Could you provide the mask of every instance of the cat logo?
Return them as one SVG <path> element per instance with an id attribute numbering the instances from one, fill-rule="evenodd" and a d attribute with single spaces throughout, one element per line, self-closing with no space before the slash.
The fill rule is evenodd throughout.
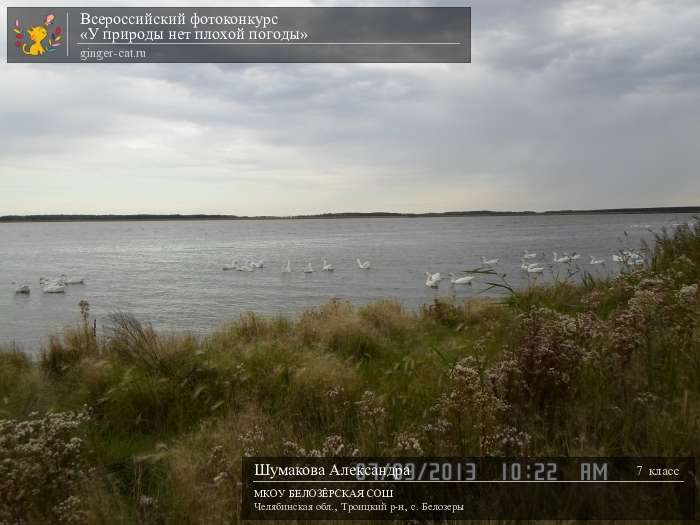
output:
<path id="1" fill-rule="evenodd" d="M 30 56 L 40 56 L 46 53 L 50 53 L 55 52 L 57 48 L 61 46 L 63 37 L 61 27 L 57 26 L 50 32 L 51 25 L 53 27 L 55 16 L 52 14 L 48 14 L 41 25 L 33 26 L 23 31 L 19 18 L 15 22 L 15 26 L 13 29 L 16 39 L 15 45 L 19 53 Z"/>

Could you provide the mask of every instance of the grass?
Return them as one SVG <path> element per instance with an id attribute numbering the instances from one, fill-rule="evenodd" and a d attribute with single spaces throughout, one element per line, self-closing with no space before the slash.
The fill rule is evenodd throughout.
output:
<path id="1" fill-rule="evenodd" d="M 161 335 L 127 314 L 114 316 L 111 328 L 101 335 L 93 333 L 88 305 L 81 304 L 81 321 L 52 337 L 36 363 L 14 348 L 4 348 L 0 355 L 0 441 L 0 460 L 10 466 L 0 487 L 0 522 L 55 523 L 237 523 L 241 455 L 531 455 L 608 456 L 697 455 L 700 448 L 700 309 L 697 288 L 700 277 L 700 229 L 696 226 L 658 235 L 650 263 L 605 280 L 585 276 L 580 284 L 569 282 L 509 291 L 504 301 L 436 301 L 414 313 L 389 300 L 358 307 L 337 300 L 305 313 L 297 320 L 248 314 L 203 338 Z M 24 447 L 22 425 L 33 425 L 34 439 L 45 439 L 66 462 L 47 467 L 45 451 Z M 52 486 L 41 472 L 54 467 L 60 475 Z"/>

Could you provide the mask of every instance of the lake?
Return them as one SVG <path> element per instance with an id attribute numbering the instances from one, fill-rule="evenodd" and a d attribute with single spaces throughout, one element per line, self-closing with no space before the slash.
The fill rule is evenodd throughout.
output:
<path id="1" fill-rule="evenodd" d="M 693 218 L 689 216 L 653 214 L 643 215 L 610 215 L 490 216 L 486 217 L 189 221 L 16 223 L 0 223 L 0 342 L 15 341 L 32 354 L 45 344 L 49 334 L 79 318 L 78 301 L 86 298 L 100 327 L 114 311 L 129 312 L 161 329 L 204 332 L 247 311 L 293 315 L 336 297 L 361 304 L 381 298 L 395 298 L 411 309 L 442 295 L 473 296 L 484 292 L 484 278 L 477 277 L 472 286 L 451 287 L 445 279 L 437 290 L 425 287 L 425 271 L 446 273 L 478 268 L 481 256 L 501 259 L 495 269 L 506 274 L 509 284 L 522 288 L 534 279 L 545 281 L 566 275 L 567 266 L 552 263 L 552 252 L 581 252 L 580 267 L 602 275 L 619 271 L 610 256 L 625 248 L 639 248 L 641 241 L 654 239 L 646 225 L 656 231 Z M 57 277 L 62 274 L 85 278 L 85 284 L 69 286 L 65 294 L 44 294 L 39 284 L 40 276 Z M 546 262 L 546 273 L 534 277 L 519 268 L 523 249 L 540 253 L 537 260 Z M 234 260 L 264 260 L 264 269 L 253 272 L 221 271 Z M 15 295 L 16 286 L 26 282 L 32 287 L 30 295 Z M 608 259 L 604 266 L 589 266 L 589 254 Z M 325 258 L 336 267 L 333 273 L 319 271 Z M 372 262 L 370 271 L 357 268 L 356 258 Z M 285 275 L 280 270 L 289 258 L 293 272 Z M 310 261 L 316 271 L 308 275 L 301 271 Z"/>

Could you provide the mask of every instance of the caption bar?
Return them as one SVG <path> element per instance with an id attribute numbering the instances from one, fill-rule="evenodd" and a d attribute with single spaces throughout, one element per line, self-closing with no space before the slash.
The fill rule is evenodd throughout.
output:
<path id="1" fill-rule="evenodd" d="M 289 520 L 594 520 L 693 520 L 695 513 L 694 458 L 253 458 L 243 458 L 242 514 L 244 519 Z"/>
<path id="2" fill-rule="evenodd" d="M 471 62 L 471 8 L 425 7 L 347 7 L 179 8 L 7 7 L 7 59 L 9 63 L 348 63 L 356 62 L 441 63 Z"/>

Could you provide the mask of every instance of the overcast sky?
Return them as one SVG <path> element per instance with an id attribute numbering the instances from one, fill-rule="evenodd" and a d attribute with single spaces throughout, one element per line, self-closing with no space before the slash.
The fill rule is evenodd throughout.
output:
<path id="1" fill-rule="evenodd" d="M 475 0 L 467 4 L 433 2 L 429 5 L 472 5 L 472 64 L 146 65 L 23 65 L 6 63 L 6 0 L 0 0 L 2 56 L 0 66 L 0 215 L 36 213 L 175 213 L 288 214 L 354 211 L 530 210 L 651 206 L 700 205 L 700 2 L 696 0 L 615 1 Z M 321 5 L 424 5 L 420 2 L 310 2 Z M 89 5 L 118 5 L 90 0 Z M 128 5 L 160 5 L 156 1 Z M 14 0 L 11 5 L 33 5 Z"/>

